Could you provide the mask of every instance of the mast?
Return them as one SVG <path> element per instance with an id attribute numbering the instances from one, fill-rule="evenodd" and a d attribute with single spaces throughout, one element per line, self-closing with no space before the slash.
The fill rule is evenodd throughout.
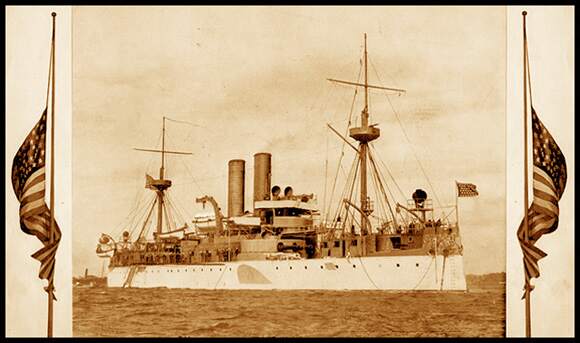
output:
<path id="1" fill-rule="evenodd" d="M 156 192 L 157 194 L 158 213 L 157 220 L 157 226 L 156 230 L 157 234 L 157 238 L 162 233 L 163 217 L 164 198 L 164 194 L 165 188 L 159 187 Z M 161 163 L 159 181 L 164 182 L 164 168 L 165 146 L 165 116 L 163 116 L 162 133 L 162 140 L 161 159 Z"/>
<path id="2" fill-rule="evenodd" d="M 366 235 L 368 230 L 367 225 L 366 215 L 370 214 L 367 202 L 367 157 L 368 143 L 364 140 L 360 140 L 359 152 L 360 156 L 360 185 L 361 189 L 360 194 L 360 202 L 363 213 L 361 213 L 361 234 Z M 364 85 L 365 93 L 365 105 L 362 114 L 361 126 L 364 130 L 368 129 L 368 119 L 369 115 L 368 110 L 368 69 L 367 36 L 365 32 L 364 37 L 364 68 L 365 70 L 364 75 L 365 81 Z"/>
<path id="3" fill-rule="evenodd" d="M 156 191 L 156 200 L 151 208 L 151 212 L 157 202 L 157 214 L 156 237 L 157 240 L 162 232 L 163 224 L 163 210 L 165 206 L 165 192 L 172 184 L 170 180 L 164 178 L 165 166 L 165 154 L 174 154 L 189 155 L 193 154 L 188 152 L 168 151 L 165 148 L 166 118 L 167 117 L 163 116 L 162 131 L 162 145 L 161 150 L 151 149 L 143 149 L 135 148 L 135 150 L 141 151 L 161 153 L 161 165 L 159 171 L 159 179 L 154 179 L 147 175 L 146 187 Z M 148 221 L 149 217 L 148 215 L 146 222 Z"/>
<path id="4" fill-rule="evenodd" d="M 380 129 L 373 125 L 369 125 L 369 96 L 368 92 L 369 88 L 393 91 L 400 93 L 405 93 L 404 89 L 386 87 L 371 85 L 368 82 L 368 62 L 367 35 L 365 32 L 364 37 L 364 85 L 356 82 L 345 81 L 333 79 L 328 79 L 329 81 L 353 86 L 364 86 L 365 102 L 364 107 L 361 113 L 361 126 L 350 128 L 349 132 L 349 136 L 359 142 L 359 148 L 357 150 L 360 162 L 360 197 L 361 235 L 364 236 L 370 233 L 371 229 L 368 222 L 368 217 L 373 211 L 368 195 L 367 178 L 367 161 L 370 156 L 372 163 L 372 156 L 369 155 L 368 147 L 368 143 L 380 137 Z M 363 243 L 363 250 L 366 248 Z"/>

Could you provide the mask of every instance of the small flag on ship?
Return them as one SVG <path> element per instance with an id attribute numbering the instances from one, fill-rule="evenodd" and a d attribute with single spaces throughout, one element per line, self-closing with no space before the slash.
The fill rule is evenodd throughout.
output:
<path id="1" fill-rule="evenodd" d="M 458 197 L 471 197 L 478 196 L 479 194 L 476 188 L 476 185 L 471 183 L 464 183 L 456 182 L 457 186 L 458 193 Z"/>
<path id="2" fill-rule="evenodd" d="M 49 285 L 53 284 L 55 257 L 61 235 L 60 229 L 55 221 L 54 232 L 51 232 L 51 213 L 45 201 L 45 174 L 47 112 L 47 111 L 45 109 L 40 119 L 23 142 L 14 158 L 12 166 L 12 183 L 14 191 L 20 203 L 20 226 L 22 231 L 30 235 L 35 235 L 45 246 L 31 256 L 41 262 L 39 277 L 48 280 Z"/>
<path id="3" fill-rule="evenodd" d="M 540 276 L 538 261 L 548 255 L 534 245 L 542 235 L 550 233 L 557 230 L 559 210 L 558 202 L 561 198 L 565 188 L 567 177 L 565 157 L 551 135 L 543 124 L 532 106 L 533 160 L 533 200 L 528 211 L 528 224 L 527 241 L 525 237 L 525 228 L 524 221 L 520 224 L 517 234 L 524 257 L 524 268 L 527 278 L 536 278 Z"/>

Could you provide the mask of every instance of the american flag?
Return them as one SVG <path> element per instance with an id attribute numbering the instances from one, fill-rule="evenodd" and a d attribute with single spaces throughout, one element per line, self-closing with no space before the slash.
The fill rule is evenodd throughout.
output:
<path id="1" fill-rule="evenodd" d="M 478 196 L 479 194 L 476 188 L 476 185 L 471 183 L 462 183 L 456 182 L 458 191 L 458 197 L 471 197 Z"/>
<path id="2" fill-rule="evenodd" d="M 527 278 L 536 278 L 540 276 L 538 261 L 548 255 L 534 245 L 543 234 L 551 233 L 557 229 L 559 210 L 558 202 L 561 198 L 565 188 L 567 177 L 565 157 L 551 135 L 540 120 L 532 106 L 533 159 L 533 200 L 528 212 L 528 241 L 525 240 L 525 229 L 524 221 L 520 224 L 517 234 L 524 257 L 524 267 Z"/>
<path id="3" fill-rule="evenodd" d="M 21 230 L 30 235 L 34 235 L 43 243 L 43 247 L 31 256 L 41 262 L 39 277 L 48 280 L 49 286 L 53 284 L 56 251 L 61 237 L 61 232 L 55 220 L 52 244 L 51 239 L 50 210 L 45 202 L 45 174 L 46 140 L 47 110 L 45 109 L 40 119 L 25 139 L 14 158 L 12 166 L 12 183 L 14 191 L 20 203 L 20 224 Z"/>

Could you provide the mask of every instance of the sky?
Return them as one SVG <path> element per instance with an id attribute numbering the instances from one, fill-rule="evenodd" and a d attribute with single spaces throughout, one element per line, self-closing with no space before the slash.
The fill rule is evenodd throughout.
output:
<path id="1" fill-rule="evenodd" d="M 174 182 L 169 194 L 186 220 L 203 210 L 194 197 L 212 194 L 226 213 L 227 199 L 227 161 L 240 158 L 246 160 L 246 210 L 251 203 L 253 153 L 266 152 L 272 153 L 272 184 L 292 185 L 296 193 L 315 193 L 323 204 L 326 182 L 327 193 L 342 150 L 342 141 L 327 129 L 326 123 L 345 133 L 354 88 L 330 83 L 325 78 L 358 80 L 364 32 L 368 34 L 369 83 L 407 89 L 405 95 L 397 96 L 374 91 L 370 95 L 370 123 L 379 123 L 382 137 L 373 144 L 378 156 L 387 166 L 407 198 L 420 187 L 443 205 L 455 205 L 455 181 L 476 183 L 480 197 L 459 199 L 465 271 L 477 274 L 505 271 L 505 33 L 505 8 L 497 7 L 242 7 L 74 7 L 73 13 L 73 274 L 99 273 L 103 263 L 95 255 L 96 242 L 102 232 L 118 234 L 127 227 L 132 209 L 152 197 L 145 188 L 145 173 L 158 176 L 159 155 L 134 150 L 134 148 L 160 148 L 162 116 L 194 124 L 167 122 L 166 149 L 192 152 L 191 156 L 168 156 L 166 176 Z M 363 106 L 360 93 L 354 104 L 353 117 L 358 117 Z M 348 169 L 354 153 L 346 148 L 344 168 Z M 398 195 L 392 182 L 388 185 Z"/>

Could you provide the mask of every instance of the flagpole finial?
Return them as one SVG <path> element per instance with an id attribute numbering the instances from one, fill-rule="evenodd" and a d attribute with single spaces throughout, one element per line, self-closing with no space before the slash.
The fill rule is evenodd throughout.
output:
<path id="1" fill-rule="evenodd" d="M 522 14 L 524 16 L 528 15 L 527 14 L 527 11 L 523 11 Z"/>
<path id="2" fill-rule="evenodd" d="M 57 13 L 56 15 L 56 12 L 52 12 L 52 16 L 55 17 L 56 17 Z"/>

